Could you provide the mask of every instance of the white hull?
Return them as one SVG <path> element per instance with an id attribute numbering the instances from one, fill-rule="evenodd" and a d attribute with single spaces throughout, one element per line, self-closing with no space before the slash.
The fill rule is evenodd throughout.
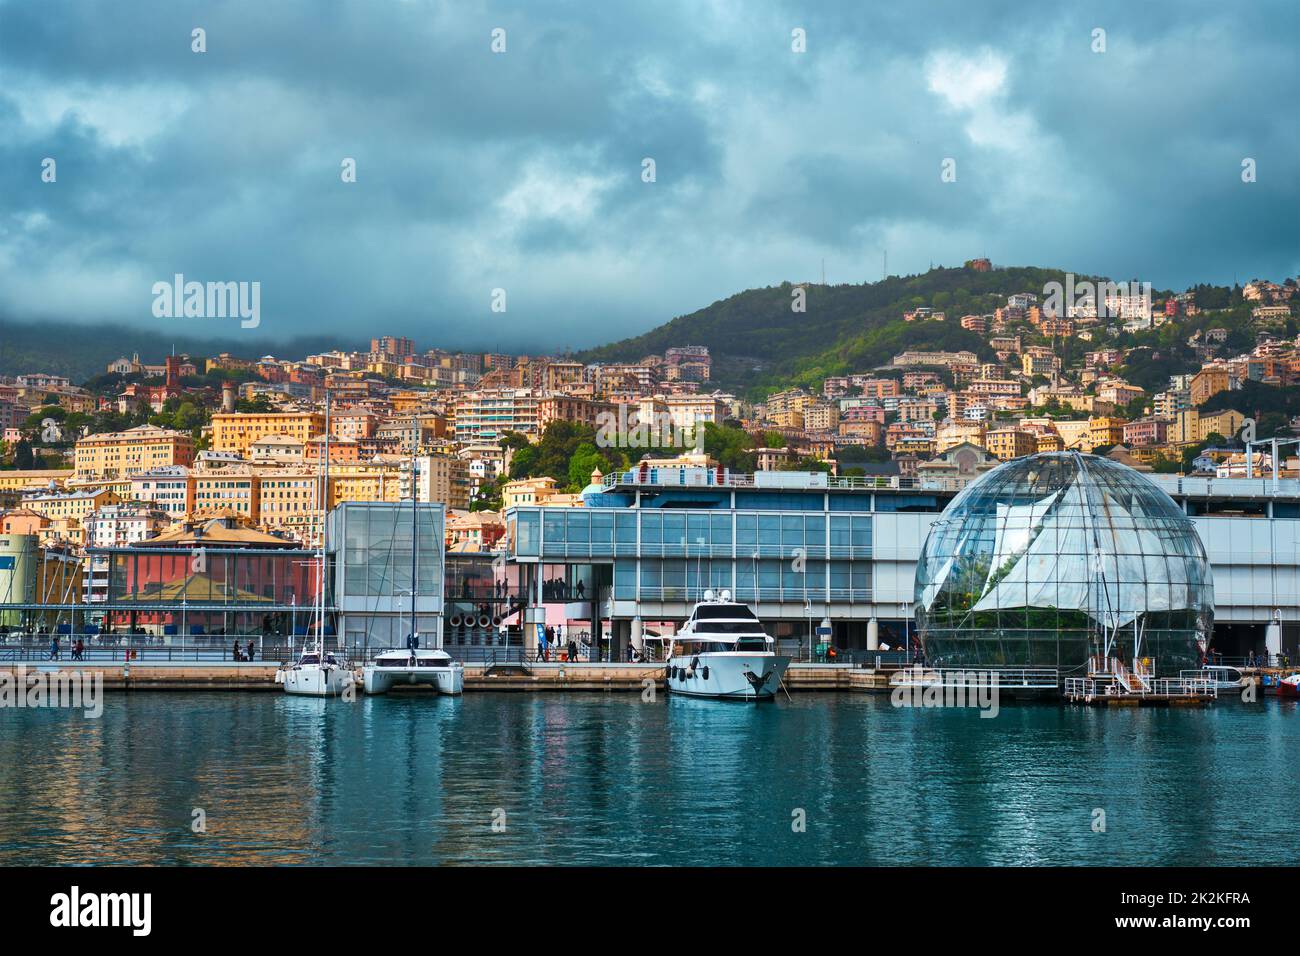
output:
<path id="1" fill-rule="evenodd" d="M 351 670 L 336 666 L 322 666 L 314 664 L 306 664 L 284 669 L 277 673 L 277 678 L 288 694 L 322 697 L 342 696 L 355 681 Z"/>
<path id="2" fill-rule="evenodd" d="M 780 688 L 781 679 L 789 665 L 790 658 L 757 651 L 723 651 L 701 653 L 689 656 L 680 655 L 670 658 L 667 668 L 667 685 L 670 692 L 689 696 L 746 700 L 759 700 L 773 698 Z"/>
<path id="3" fill-rule="evenodd" d="M 395 686 L 429 685 L 435 687 L 440 694 L 459 695 L 463 692 L 464 680 L 464 669 L 460 665 L 440 667 L 383 666 L 367 665 L 363 671 L 363 685 L 366 694 L 385 694 Z"/>

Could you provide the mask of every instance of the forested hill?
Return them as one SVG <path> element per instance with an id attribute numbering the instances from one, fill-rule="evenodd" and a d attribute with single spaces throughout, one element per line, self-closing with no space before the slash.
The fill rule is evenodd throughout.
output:
<path id="1" fill-rule="evenodd" d="M 90 325 L 65 322 L 26 324 L 0 319 L 0 375 L 10 376 L 40 372 L 65 376 L 76 384 L 104 373 L 108 364 L 117 358 L 139 353 L 143 362 L 157 364 L 175 347 L 176 351 L 194 356 L 210 356 L 226 352 L 241 358 L 254 359 L 269 353 L 288 358 L 297 358 L 326 349 L 340 347 L 338 340 L 323 336 L 303 337 L 281 342 L 235 336 L 222 339 L 203 338 L 184 334 L 170 335 L 160 334 L 158 329 L 102 324 Z"/>
<path id="2" fill-rule="evenodd" d="M 715 381 L 724 387 L 749 392 L 791 384 L 812 384 L 824 376 L 862 370 L 887 362 L 892 355 L 907 348 L 970 350 L 988 358 L 991 354 L 983 337 L 959 327 L 960 316 L 970 313 L 986 313 L 1005 303 L 1005 296 L 1019 292 L 1042 294 L 1046 282 L 1064 282 L 1063 271 L 1031 267 L 1012 267 L 980 272 L 967 268 L 935 268 L 923 274 L 858 285 L 806 285 L 806 313 L 792 311 L 792 284 L 744 291 L 640 335 L 578 354 L 583 361 L 634 361 L 672 346 L 705 345 L 713 356 Z M 929 306 L 947 313 L 946 322 L 903 322 L 902 312 L 917 306 Z M 1090 277 L 1076 275 L 1076 282 Z"/>

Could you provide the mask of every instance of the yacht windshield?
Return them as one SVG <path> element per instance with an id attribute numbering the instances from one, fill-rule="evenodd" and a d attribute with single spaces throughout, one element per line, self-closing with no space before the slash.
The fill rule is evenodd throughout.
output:
<path id="1" fill-rule="evenodd" d="M 709 619 L 735 619 L 758 620 L 748 606 L 732 604 L 733 605 L 721 604 L 709 605 L 705 604 L 697 607 L 695 617 L 700 620 Z"/>
<path id="2" fill-rule="evenodd" d="M 698 621 L 693 628 L 696 633 L 705 634 L 753 634 L 757 629 L 756 622 L 724 621 Z"/>

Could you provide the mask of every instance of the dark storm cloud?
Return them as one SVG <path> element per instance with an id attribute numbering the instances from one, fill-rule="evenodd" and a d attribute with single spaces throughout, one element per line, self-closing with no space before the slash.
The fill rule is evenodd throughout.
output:
<path id="1" fill-rule="evenodd" d="M 1293 2 L 1051 5 L 1029 0 L 975 4 L 751 3 L 468 3 L 367 0 L 194 3 L 0 2 L 0 317 L 135 321 L 164 333 L 178 322 L 151 316 L 151 284 L 180 272 L 193 279 L 261 281 L 264 320 L 255 335 L 413 333 L 425 345 L 544 348 L 600 342 L 638 331 L 744 288 L 815 276 L 824 258 L 830 281 L 876 279 L 884 249 L 894 273 L 979 256 L 1150 280 L 1157 288 L 1295 273 L 1300 245 L 1300 138 L 1294 106 L 1300 87 L 1293 45 L 1300 19 Z M 58 159 L 58 183 L 40 183 L 40 161 Z M 808 53 L 791 53 L 790 29 L 807 29 Z M 507 53 L 489 52 L 492 28 L 507 29 Z M 1242 158 L 1257 160 L 1259 182 L 1240 182 Z M 492 289 L 507 289 L 508 312 L 489 312 Z M 358 182 L 339 181 L 342 158 L 356 158 Z M 206 29 L 208 53 L 190 52 L 192 28 Z M 231 334 L 220 320 L 187 320 L 206 332 Z M 944 158 L 957 161 L 957 182 L 939 182 Z M 1092 29 L 1106 29 L 1107 52 L 1091 52 Z M 641 182 L 642 158 L 655 159 L 657 182 Z"/>

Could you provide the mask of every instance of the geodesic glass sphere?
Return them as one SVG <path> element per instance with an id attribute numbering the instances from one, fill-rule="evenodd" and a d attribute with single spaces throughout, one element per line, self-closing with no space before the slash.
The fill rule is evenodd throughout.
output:
<path id="1" fill-rule="evenodd" d="M 1073 452 L 1036 454 L 1009 461 L 979 477 L 956 496 L 932 526 L 917 566 L 915 593 L 917 624 L 929 663 L 943 667 L 1056 667 L 1063 677 L 1081 674 L 1090 655 L 1151 659 L 1159 675 L 1199 667 L 1213 617 L 1213 586 L 1205 552 L 1191 519 L 1161 488 L 1138 472 L 1109 459 Z"/>

